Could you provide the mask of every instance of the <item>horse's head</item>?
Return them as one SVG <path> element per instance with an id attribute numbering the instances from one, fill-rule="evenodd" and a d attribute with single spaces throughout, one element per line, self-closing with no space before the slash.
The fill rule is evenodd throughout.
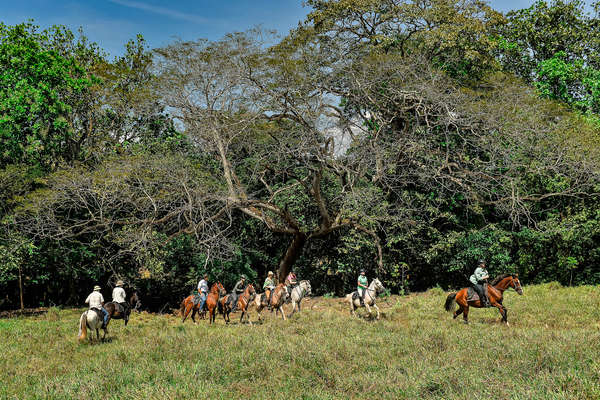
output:
<path id="1" fill-rule="evenodd" d="M 255 289 L 253 284 L 249 284 L 246 288 L 246 290 L 245 291 L 248 296 L 254 296 L 256 293 Z"/>
<path id="2" fill-rule="evenodd" d="M 312 294 L 311 291 L 311 286 L 309 281 L 308 280 L 304 280 L 299 283 L 299 286 L 305 291 L 305 295 L 308 295 Z"/>
<path id="3" fill-rule="evenodd" d="M 223 285 L 219 282 L 217 282 L 217 285 L 219 297 L 222 297 L 226 295 L 227 293 L 227 292 Z"/>
<path id="4" fill-rule="evenodd" d="M 521 295 L 523 294 L 523 290 L 520 282 L 518 278 L 518 274 L 513 274 L 515 275 L 512 275 L 511 287 L 513 287 L 518 294 Z"/>
<path id="5" fill-rule="evenodd" d="M 130 299 L 130 305 L 134 311 L 139 311 L 142 305 L 141 301 L 138 296 L 137 291 L 134 291 L 133 294 Z"/>
<path id="6" fill-rule="evenodd" d="M 371 285 L 373 289 L 374 289 L 379 293 L 385 291 L 385 289 L 383 285 L 379 279 L 375 278 L 372 282 Z"/>

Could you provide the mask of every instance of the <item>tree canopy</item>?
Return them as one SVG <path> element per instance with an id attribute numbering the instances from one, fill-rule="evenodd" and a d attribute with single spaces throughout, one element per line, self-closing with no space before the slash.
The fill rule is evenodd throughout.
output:
<path id="1" fill-rule="evenodd" d="M 277 270 L 280 281 L 294 267 L 320 293 L 341 293 L 355 285 L 356 272 L 363 267 L 395 291 L 420 290 L 434 285 L 462 286 L 479 258 L 487 258 L 493 272 L 519 272 L 525 281 L 557 280 L 566 283 L 600 282 L 598 193 L 600 188 L 600 159 L 595 38 L 598 33 L 597 16 L 588 14 L 580 1 L 536 2 L 532 7 L 503 14 L 481 1 L 431 0 L 309 0 L 309 16 L 283 38 L 259 29 L 229 34 L 219 40 L 176 41 L 151 51 L 141 36 L 126 43 L 124 55 L 111 60 L 80 32 L 78 38 L 62 26 L 40 32 L 33 24 L 0 27 L 0 58 L 3 68 L 0 96 L 0 133 L 3 137 L 0 170 L 0 209 L 2 219 L 0 287 L 7 288 L 6 307 L 16 303 L 15 293 L 26 291 L 25 302 L 75 302 L 87 283 L 126 280 L 130 286 L 156 294 L 150 306 L 157 309 L 177 303 L 204 271 L 231 286 L 241 272 L 261 280 L 268 270 Z"/>

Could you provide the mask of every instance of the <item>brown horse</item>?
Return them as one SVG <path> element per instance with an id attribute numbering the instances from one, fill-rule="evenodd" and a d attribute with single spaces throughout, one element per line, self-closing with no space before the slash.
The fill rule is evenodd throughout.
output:
<path id="1" fill-rule="evenodd" d="M 287 298 L 288 294 L 287 287 L 283 283 L 279 283 L 276 287 L 271 294 L 270 304 L 272 308 L 276 310 L 276 316 L 279 311 L 281 312 L 283 320 L 287 320 L 285 314 L 283 310 L 283 305 Z M 256 296 L 255 304 L 257 308 L 258 320 L 262 321 L 261 312 L 264 307 L 268 306 L 266 292 Z"/>
<path id="2" fill-rule="evenodd" d="M 196 323 L 195 316 L 198 312 L 203 319 L 208 305 L 208 296 L 210 296 L 209 292 L 205 304 L 205 309 L 200 313 L 199 311 L 200 303 L 194 304 L 194 299 L 195 295 L 191 295 L 185 298 L 182 302 L 180 306 L 180 312 L 182 316 L 182 322 L 183 324 L 191 311 L 192 313 L 191 317 L 194 323 Z M 212 286 L 211 291 L 215 290 L 218 296 L 219 292 L 224 292 L 225 291 L 223 287 L 219 281 Z"/>
<path id="3" fill-rule="evenodd" d="M 134 292 L 130 299 L 128 303 L 119 303 L 111 301 L 112 302 L 105 303 L 104 307 L 108 314 L 108 319 L 106 325 L 107 328 L 111 319 L 124 319 L 124 325 L 127 326 L 130 316 L 132 309 L 138 311 L 139 307 L 141 307 L 141 302 L 138 297 L 136 292 Z"/>
<path id="4" fill-rule="evenodd" d="M 244 317 L 245 315 L 249 323 L 251 324 L 248 308 L 252 300 L 256 294 L 255 287 L 250 283 L 246 288 L 244 292 L 238 298 L 238 307 L 241 311 L 240 323 L 243 323 Z"/>
<path id="5" fill-rule="evenodd" d="M 232 294 L 228 294 L 224 296 L 219 298 L 218 303 L 218 312 L 221 313 L 226 324 L 229 324 L 230 320 L 230 316 L 229 316 L 231 312 L 233 307 L 232 300 Z"/>
<path id="6" fill-rule="evenodd" d="M 209 323 L 211 324 L 215 321 L 216 313 L 217 306 L 220 298 L 221 298 L 227 294 L 226 290 L 220 282 L 216 282 L 218 283 L 213 284 L 207 297 L 205 304 L 209 313 Z"/>
<path id="7" fill-rule="evenodd" d="M 495 278 L 488 286 L 488 294 L 489 300 L 492 306 L 498 309 L 502 317 L 502 321 L 509 325 L 507 318 L 507 310 L 502 304 L 504 291 L 511 286 L 519 295 L 523 295 L 523 291 L 517 274 L 504 274 Z M 468 317 L 469 307 L 483 308 L 481 300 L 467 301 L 468 293 L 468 288 L 464 288 L 456 293 L 451 293 L 447 298 L 445 305 L 445 309 L 449 312 L 454 309 L 454 303 L 458 303 L 459 307 L 454 313 L 453 319 L 458 317 L 462 312 L 464 323 L 468 324 Z"/>

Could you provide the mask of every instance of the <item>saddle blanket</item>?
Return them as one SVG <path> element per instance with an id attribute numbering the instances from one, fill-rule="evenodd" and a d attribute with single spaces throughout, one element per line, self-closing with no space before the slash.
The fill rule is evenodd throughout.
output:
<path id="1" fill-rule="evenodd" d="M 473 287 L 469 287 L 468 290 L 467 297 L 467 301 L 477 301 L 481 299 Z"/>

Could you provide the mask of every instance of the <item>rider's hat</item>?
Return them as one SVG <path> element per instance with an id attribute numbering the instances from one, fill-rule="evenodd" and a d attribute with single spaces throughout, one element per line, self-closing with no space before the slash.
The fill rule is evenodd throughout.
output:
<path id="1" fill-rule="evenodd" d="M 118 287 L 122 287 L 124 284 L 125 283 L 121 280 L 119 280 L 116 282 L 116 286 Z"/>
<path id="2" fill-rule="evenodd" d="M 102 288 L 98 285 L 95 285 L 94 287 L 94 291 L 100 291 L 101 289 Z"/>
<path id="3" fill-rule="evenodd" d="M 361 269 L 360 271 L 361 275 L 362 273 L 366 273 L 365 269 Z"/>
<path id="4" fill-rule="evenodd" d="M 243 273 L 240 277 L 240 279 L 246 279 L 246 275 L 244 274 Z"/>
<path id="5" fill-rule="evenodd" d="M 272 271 L 268 271 L 268 276 L 274 275 L 273 274 L 273 272 Z"/>
<path id="6" fill-rule="evenodd" d="M 478 261 L 478 265 L 485 264 L 486 264 L 485 260 L 483 259 L 479 259 Z"/>

